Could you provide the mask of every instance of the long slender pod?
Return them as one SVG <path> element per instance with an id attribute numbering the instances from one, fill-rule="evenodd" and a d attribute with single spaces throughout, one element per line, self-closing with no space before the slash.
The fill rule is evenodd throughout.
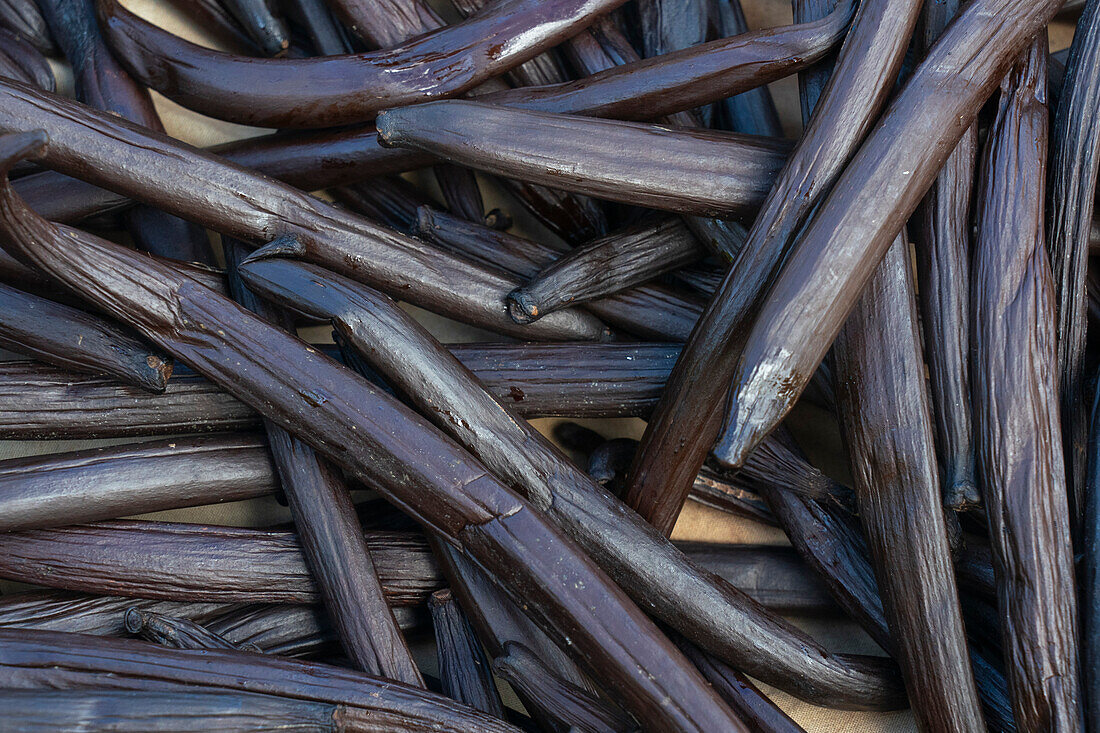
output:
<path id="1" fill-rule="evenodd" d="M 436 651 L 443 691 L 450 697 L 499 718 L 504 718 L 503 705 L 493 677 L 491 666 L 463 610 L 450 589 L 443 589 L 432 594 L 428 602 L 436 643 Z"/>
<path id="2" fill-rule="evenodd" d="M 1048 115 L 1046 103 L 1046 37 L 1033 46 L 1003 84 L 998 116 L 990 132 L 983 168 L 973 286 L 973 320 L 976 336 L 974 366 L 975 414 L 984 500 L 995 569 L 1006 666 L 1016 719 L 1024 730 L 1083 730 L 1077 651 L 1077 616 L 1066 476 L 1057 403 L 1056 338 L 1054 331 L 1054 289 L 1044 246 L 1044 212 Z"/>
<path id="3" fill-rule="evenodd" d="M 1088 483 L 1086 488 L 1081 543 L 1083 558 L 1077 578 L 1081 598 L 1080 605 L 1081 627 L 1080 650 L 1085 701 L 1086 727 L 1091 730 L 1100 725 L 1100 419 L 1096 419 L 1100 411 L 1100 399 L 1094 398 L 1088 450 Z"/>

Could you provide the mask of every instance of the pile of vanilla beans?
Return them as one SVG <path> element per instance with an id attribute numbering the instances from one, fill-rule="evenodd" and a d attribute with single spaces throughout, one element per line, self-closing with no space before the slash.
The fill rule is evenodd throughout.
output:
<path id="1" fill-rule="evenodd" d="M 3 730 L 246 731 L 803 731 L 751 679 L 815 705 L 850 710 L 911 710 L 921 731 L 1100 731 L 1100 410 L 1090 409 L 1100 352 L 1086 327 L 1100 317 L 1100 265 L 1089 267 L 1100 138 L 1100 0 L 793 0 L 793 25 L 749 31 L 739 0 L 175 0 L 173 9 L 225 51 L 192 44 L 113 0 L 0 0 L 0 347 L 21 357 L 0 363 L 0 440 L 122 439 L 109 447 L 0 461 L 0 579 L 39 586 L 0 597 L 0 726 Z M 670 542 L 671 529 L 688 498 L 784 531 L 791 547 Z M 287 504 L 294 523 L 262 529 L 130 519 L 133 515 L 269 496 Z M 798 402 L 836 419 L 850 465 L 850 487 L 816 468 L 783 421 Z M 271 132 L 204 150 L 166 136 L 149 89 L 201 114 Z M 784 617 L 850 618 L 883 649 L 877 656 L 833 652 Z M 483 343 L 442 345 L 398 300 L 497 335 Z M 767 84 L 798 75 L 803 132 L 786 138 Z M 642 440 L 608 439 L 572 419 L 643 417 Z M 1051 55 L 1046 27 L 1054 20 L 1077 24 L 1070 49 Z M 437 663 L 427 676 L 410 650 L 434 641 Z M 333 343 L 307 344 L 298 329 L 329 325 Z M 58 62 L 72 66 L 72 99 L 55 90 Z M 527 419 L 561 417 L 551 441 Z M 505 681 L 524 708 L 501 703 Z"/>

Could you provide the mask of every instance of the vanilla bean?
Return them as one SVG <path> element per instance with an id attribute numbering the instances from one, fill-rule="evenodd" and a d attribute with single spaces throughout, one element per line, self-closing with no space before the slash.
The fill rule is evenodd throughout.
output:
<path id="1" fill-rule="evenodd" d="M 141 609 L 136 606 L 131 606 L 124 612 L 124 625 L 127 631 L 148 641 L 172 648 L 183 649 L 236 649 L 240 648 L 244 651 L 259 652 L 257 648 L 241 648 L 189 619 L 179 618 Z"/>
<path id="2" fill-rule="evenodd" d="M 496 687 L 489 661 L 476 638 L 469 622 L 449 588 L 434 592 L 427 603 L 431 614 L 437 648 L 437 657 L 444 694 L 481 711 L 499 718 L 504 718 L 503 704 Z"/>

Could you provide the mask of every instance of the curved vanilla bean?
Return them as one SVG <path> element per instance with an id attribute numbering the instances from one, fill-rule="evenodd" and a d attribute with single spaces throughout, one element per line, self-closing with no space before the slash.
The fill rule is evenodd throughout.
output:
<path id="1" fill-rule="evenodd" d="M 503 300 L 518 283 L 489 270 L 336 208 L 306 194 L 121 119 L 13 82 L 0 81 L 0 130 L 44 129 L 49 137 L 45 158 L 53 167 L 111 187 L 173 213 L 188 216 L 220 232 L 246 240 L 268 241 L 279 236 L 294 236 L 311 258 L 389 290 L 401 299 L 461 320 L 526 339 L 597 340 L 605 336 L 605 329 L 590 313 L 565 312 L 521 328 L 507 315 Z"/>
<path id="2" fill-rule="evenodd" d="M 114 53 L 135 78 L 185 106 L 208 115 L 239 123 L 270 127 L 324 127 L 366 121 L 381 109 L 459 94 L 547 50 L 591 22 L 595 15 L 616 8 L 624 0 L 556 0 L 551 3 L 528 0 L 500 0 L 462 23 L 446 27 L 391 48 L 361 54 L 311 59 L 251 59 L 209 50 L 183 40 L 147 22 L 121 7 L 116 0 L 99 0 L 101 24 Z"/>
<path id="3" fill-rule="evenodd" d="M 0 461 L 0 531 L 44 528 L 216 502 L 241 500 L 274 493 L 278 485 L 263 439 L 253 435 L 224 435 L 207 437 L 189 437 Z"/>
<path id="4" fill-rule="evenodd" d="M 624 712 L 558 676 L 544 665 L 535 653 L 519 642 L 509 641 L 504 644 L 503 654 L 493 659 L 493 670 L 536 707 L 543 717 L 559 727 L 584 733 L 629 733 L 640 729 Z"/>
<path id="5" fill-rule="evenodd" d="M 1048 113 L 1046 105 L 1046 37 L 1029 51 L 1003 83 L 998 116 L 990 132 L 983 173 L 972 289 L 975 336 L 975 421 L 987 519 L 995 569 L 1007 671 L 1016 719 L 1023 729 L 1083 730 L 1078 684 L 1076 599 L 1065 471 L 1056 398 L 1054 291 L 1043 242 Z"/>
<path id="6" fill-rule="evenodd" d="M 0 347 L 7 349 L 68 370 L 108 375 L 151 392 L 164 393 L 173 369 L 172 360 L 137 338 L 130 331 L 86 312 L 0 284 Z"/>
<path id="7" fill-rule="evenodd" d="M 855 482 L 856 496 L 895 646 L 913 711 L 921 730 L 981 732 L 985 729 L 969 661 L 943 513 L 940 481 L 936 469 L 930 399 L 926 388 L 909 246 L 905 237 L 897 237 L 834 345 L 838 401 Z"/>
<path id="8" fill-rule="evenodd" d="M 0 561 L 0 577 L 67 590 L 165 600 L 256 603 L 317 603 L 320 598 L 294 533 L 134 520 L 119 520 L 49 529 L 0 534 L 4 556 Z M 387 601 L 396 605 L 417 605 L 442 583 L 423 539 L 410 533 L 368 532 L 365 536 L 382 581 Z"/>
<path id="9" fill-rule="evenodd" d="M 467 705 L 498 718 L 504 718 L 503 704 L 496 687 L 489 661 L 475 635 L 469 621 L 449 588 L 434 592 L 428 602 L 436 641 L 438 666 L 444 694 Z"/>
<path id="10" fill-rule="evenodd" d="M 131 606 L 124 612 L 124 625 L 127 631 L 148 641 L 172 648 L 183 649 L 238 649 L 238 646 L 188 619 L 179 618 L 141 609 L 137 606 Z M 257 652 L 255 647 L 241 650 Z"/>
<path id="11" fill-rule="evenodd" d="M 726 129 L 747 134 L 782 137 L 784 133 L 771 93 L 765 85 L 722 99 L 718 104 Z M 740 0 L 711 0 L 714 16 L 720 35 L 728 37 L 748 32 L 748 28 Z M 798 23 L 804 20 L 796 16 Z"/>
<path id="12" fill-rule="evenodd" d="M 739 465 L 753 445 L 786 414 L 821 361 L 874 269 L 981 106 L 1016 58 L 1056 11 L 1060 0 L 1043 0 L 1037 3 L 1020 0 L 975 0 L 957 17 L 910 78 L 798 236 L 798 242 L 768 294 L 746 341 L 735 376 L 726 429 L 715 449 L 716 456 L 731 465 Z M 1016 20 L 1008 26 L 997 20 L 1010 15 Z M 833 79 L 829 91 L 843 86 Z M 714 365 L 709 363 L 709 378 L 714 379 Z M 797 324 L 787 319 L 796 313 Z"/>
<path id="13" fill-rule="evenodd" d="M 276 469 L 290 508 L 303 550 L 345 650 L 359 669 L 416 686 L 424 687 L 424 682 L 384 597 L 378 572 L 363 536 L 347 484 L 337 468 L 307 445 L 268 419 L 264 425 Z M 260 301 L 240 281 L 238 268 L 246 253 L 244 245 L 230 238 L 222 238 L 233 297 L 244 307 L 287 331 L 294 332 L 294 322 L 285 314 Z"/>
<path id="14" fill-rule="evenodd" d="M 498 267 L 521 278 L 530 278 L 570 250 L 548 243 L 538 242 L 470 223 L 437 210 L 421 207 L 417 231 L 423 237 L 485 264 Z M 687 337 L 703 308 L 701 302 L 658 283 L 649 283 L 585 304 L 584 307 L 612 326 L 626 330 L 641 337 L 669 341 L 681 341 Z"/>
<path id="15" fill-rule="evenodd" d="M 220 0 L 264 55 L 274 57 L 286 52 L 290 45 L 289 32 L 281 18 L 274 15 L 268 0 Z"/>
<path id="16" fill-rule="evenodd" d="M 977 127 L 971 127 L 962 137 L 929 190 L 914 216 L 913 241 L 917 259 L 917 271 L 925 351 L 931 386 L 932 411 L 936 428 L 936 444 L 945 506 L 957 510 L 977 508 L 980 503 L 975 468 L 969 362 L 971 346 L 970 317 L 970 199 L 974 185 L 978 136 Z M 925 50 L 933 44 L 958 10 L 958 0 L 925 4 L 918 39 Z"/>
<path id="17" fill-rule="evenodd" d="M 717 131 L 677 130 L 651 125 L 515 109 L 477 102 L 449 100 L 384 111 L 377 118 L 377 131 L 383 144 L 414 148 L 488 172 L 611 200 L 678 212 L 713 216 L 751 211 L 762 203 L 784 162 L 788 147 L 785 142 Z M 627 158 L 617 154 L 622 150 L 632 151 Z"/>
<path id="18" fill-rule="evenodd" d="M 38 7 L 35 0 L 0 0 L 0 26 L 23 38 L 41 53 L 45 55 L 50 55 L 56 52 L 55 44 L 49 28 Z"/>
<path id="19" fill-rule="evenodd" d="M 690 487 L 720 428 L 725 395 L 749 328 L 746 321 L 757 310 L 756 306 L 785 256 L 792 235 L 834 181 L 870 127 L 886 99 L 904 57 L 905 49 L 921 4 L 912 0 L 882 0 L 861 5 L 843 46 L 835 77 L 763 206 L 740 253 L 697 324 L 658 407 L 649 422 L 629 479 L 626 501 L 663 532 L 669 533 Z"/>
<path id="20" fill-rule="evenodd" d="M 560 257 L 528 283 L 508 295 L 509 313 L 516 322 L 526 323 L 559 309 L 616 293 L 703 258 L 708 252 L 678 219 L 666 219 L 655 224 L 645 224 L 595 240 Z"/>
<path id="21" fill-rule="evenodd" d="M 283 305 L 314 317 L 330 317 L 341 336 L 356 347 L 385 379 L 502 477 L 523 490 L 529 500 L 585 548 L 631 594 L 660 619 L 722 658 L 733 660 L 748 673 L 808 699 L 846 707 L 888 707 L 898 703 L 890 668 L 881 659 L 829 654 L 814 641 L 772 615 L 730 585 L 697 569 L 688 559 L 588 477 L 533 428 L 483 389 L 474 376 L 435 341 L 433 337 L 385 296 L 308 264 L 263 258 L 243 264 L 240 273 L 249 287 Z"/>
<path id="22" fill-rule="evenodd" d="M 34 215 L 6 184 L 0 186 L 0 242 L 108 311 L 128 318 L 148 336 L 349 471 L 421 523 L 494 571 L 511 594 L 526 599 L 534 620 L 560 638 L 568 636 L 579 657 L 592 667 L 640 720 L 670 730 L 738 729 L 737 723 L 697 673 L 639 609 L 574 544 L 456 444 L 416 414 L 347 369 L 224 298 L 169 269 L 147 264 L 141 271 L 133 253 L 98 238 L 62 230 Z M 3 138 L 1 160 L 14 160 L 43 145 L 41 132 Z"/>
<path id="23" fill-rule="evenodd" d="M 768 698 L 747 678 L 723 663 L 706 654 L 682 638 L 673 639 L 691 661 L 695 664 L 728 704 L 744 719 L 748 722 L 754 733 L 805 733 L 804 729 L 794 721 Z"/>
<path id="24" fill-rule="evenodd" d="M 420 689 L 343 668 L 228 650 L 173 650 L 137 641 L 44 631 L 2 630 L 0 634 L 0 689 L 133 690 L 142 694 L 234 691 L 276 695 L 287 699 L 334 704 L 326 720 L 342 721 L 347 729 L 379 730 L 413 733 L 427 729 L 447 733 L 465 733 L 473 729 L 487 733 L 518 733 L 514 727 L 444 697 Z M 48 669 L 41 667 L 43 658 L 51 661 Z"/>
<path id="25" fill-rule="evenodd" d="M 1100 160 L 1100 94 L 1096 86 L 1100 74 L 1100 4 L 1089 1 L 1077 23 L 1050 137 L 1047 230 L 1047 248 L 1052 262 L 1056 302 L 1058 366 L 1066 477 L 1069 483 L 1071 525 L 1075 538 L 1081 531 L 1079 512 L 1085 500 L 1087 422 L 1088 417 L 1085 357 L 1086 337 L 1088 240 L 1095 203 L 1097 171 Z"/>
<path id="26" fill-rule="evenodd" d="M 29 43 L 19 36 L 6 29 L 0 28 L 0 74 L 28 83 L 50 92 L 55 91 L 56 83 L 52 70 L 43 55 Z"/>
<path id="27" fill-rule="evenodd" d="M 105 44 L 96 22 L 94 0 L 39 0 L 40 6 L 63 53 L 72 66 L 78 100 L 93 107 L 115 114 L 162 134 L 164 129 L 147 89 L 135 82 L 121 67 Z M 213 265 L 215 261 L 206 232 L 201 227 L 147 207 L 138 207 L 127 212 L 128 229 L 139 247 L 149 252 L 182 260 L 200 262 Z"/>

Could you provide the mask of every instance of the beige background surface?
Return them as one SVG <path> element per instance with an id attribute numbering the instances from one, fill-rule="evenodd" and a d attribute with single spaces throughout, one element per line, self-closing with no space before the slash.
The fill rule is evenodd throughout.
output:
<path id="1" fill-rule="evenodd" d="M 769 690 L 784 709 L 811 733 L 905 733 L 916 729 L 910 712 L 882 714 L 837 711 L 814 707 L 777 691 Z M 786 538 L 779 530 L 743 520 L 688 502 L 673 533 L 675 539 L 753 543 L 786 544 Z M 144 517 L 167 520 L 245 526 L 262 526 L 291 520 L 288 512 L 271 498 L 158 513 Z M 841 479 L 848 477 L 840 440 L 831 417 L 813 408 L 800 408 L 790 422 L 800 441 L 822 469 Z M 203 147 L 265 131 L 217 121 L 197 115 L 154 93 L 156 105 L 170 135 Z M 791 619 L 835 651 L 881 654 L 881 650 L 855 624 L 841 619 Z M 165 3 L 154 0 L 124 0 L 128 8 L 174 32 L 206 45 L 213 45 L 208 37 Z M 495 336 L 412 307 L 408 308 L 444 342 L 500 340 Z M 34 442 L 0 441 L 0 459 L 76 449 L 126 441 L 66 441 Z M 791 23 L 791 11 L 787 0 L 743 0 L 750 27 L 760 28 Z M 771 86 L 787 134 L 793 138 L 801 131 L 795 78 L 788 78 Z M 608 437 L 640 437 L 645 424 L 641 420 L 581 421 Z M 1051 50 L 1067 47 L 1072 34 L 1072 25 L 1061 21 L 1051 28 Z M 531 221 L 520 220 L 517 225 L 522 234 L 543 237 L 553 236 Z M 501 205 L 514 214 L 517 208 L 506 200 L 494 201 L 495 191 L 485 188 L 488 207 Z M 435 656 L 427 645 L 421 644 L 417 655 L 431 672 Z M 63 92 L 72 86 L 64 67 L 55 65 Z M 314 340 L 326 340 L 328 329 L 313 329 L 308 336 Z M 0 581 L 0 593 L 9 593 L 24 586 Z M 557 420 L 546 419 L 533 422 L 546 433 Z"/>

